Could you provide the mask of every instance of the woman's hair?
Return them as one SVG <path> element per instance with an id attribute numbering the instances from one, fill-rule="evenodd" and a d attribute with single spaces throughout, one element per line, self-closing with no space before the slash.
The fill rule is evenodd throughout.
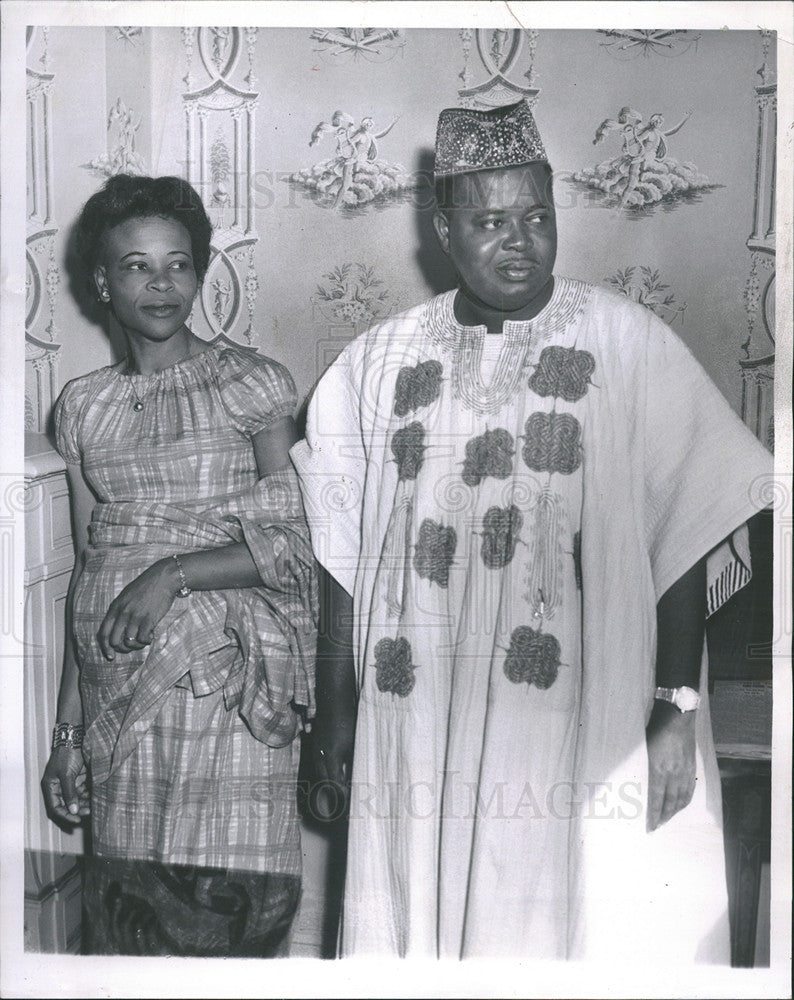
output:
<path id="1" fill-rule="evenodd" d="M 199 195 L 187 181 L 174 176 L 153 177 L 118 174 L 110 178 L 102 189 L 93 195 L 85 204 L 78 220 L 75 239 L 76 249 L 87 271 L 92 284 L 94 270 L 101 257 L 103 236 L 111 229 L 129 219 L 159 217 L 174 219 L 183 225 L 190 237 L 194 268 L 199 282 L 203 280 L 209 263 L 212 226 Z"/>

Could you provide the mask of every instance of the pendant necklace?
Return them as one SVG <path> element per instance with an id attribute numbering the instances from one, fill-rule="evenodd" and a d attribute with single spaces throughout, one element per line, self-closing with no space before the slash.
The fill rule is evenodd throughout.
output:
<path id="1" fill-rule="evenodd" d="M 135 397 L 135 401 L 133 405 L 133 411 L 139 412 L 143 410 L 144 405 L 142 399 L 138 395 L 131 381 L 130 385 L 132 393 Z"/>
<path id="2" fill-rule="evenodd" d="M 138 395 L 133 380 L 134 375 L 140 373 L 134 373 L 130 371 L 130 362 L 128 357 L 127 364 L 127 374 L 130 379 L 130 388 L 135 400 L 132 407 L 135 412 L 141 412 L 144 408 L 144 403 L 142 398 Z M 191 345 L 188 345 L 187 352 L 175 362 L 171 365 L 165 367 L 171 367 L 184 361 L 191 355 Z"/>

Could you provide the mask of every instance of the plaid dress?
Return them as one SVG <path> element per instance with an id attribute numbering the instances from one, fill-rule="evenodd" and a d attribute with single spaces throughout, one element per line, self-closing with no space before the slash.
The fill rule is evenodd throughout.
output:
<path id="1" fill-rule="evenodd" d="M 62 392 L 55 413 L 58 451 L 68 463 L 78 463 L 97 497 L 85 567 L 75 591 L 73 617 L 86 729 L 85 751 L 92 779 L 92 828 L 94 853 L 103 857 L 292 875 L 300 874 L 300 848 L 295 796 L 301 719 L 313 713 L 313 564 L 299 492 L 292 469 L 259 478 L 251 437 L 296 408 L 294 384 L 284 367 L 249 350 L 220 345 L 149 376 L 125 374 L 110 366 L 70 382 Z M 217 547 L 241 541 L 247 543 L 262 576 L 263 587 L 199 592 L 175 600 L 149 647 L 105 661 L 97 643 L 97 632 L 112 599 L 154 561 L 172 554 Z"/>

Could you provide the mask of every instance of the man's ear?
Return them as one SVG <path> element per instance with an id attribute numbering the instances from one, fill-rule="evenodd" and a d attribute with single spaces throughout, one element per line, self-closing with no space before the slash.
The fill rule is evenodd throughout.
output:
<path id="1" fill-rule="evenodd" d="M 110 295 L 107 283 L 105 266 L 101 265 L 96 265 L 94 272 L 94 281 L 100 301 L 107 303 L 110 301 Z"/>
<path id="2" fill-rule="evenodd" d="M 434 213 L 433 220 L 433 224 L 440 244 L 445 254 L 449 255 L 450 251 L 449 244 L 449 223 L 446 215 L 443 211 L 439 210 Z"/>

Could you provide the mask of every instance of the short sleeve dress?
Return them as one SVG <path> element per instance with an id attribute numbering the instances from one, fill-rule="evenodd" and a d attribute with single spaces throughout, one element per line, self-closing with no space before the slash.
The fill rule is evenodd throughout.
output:
<path id="1" fill-rule="evenodd" d="M 91 772 L 93 848 L 97 855 L 166 863 L 296 875 L 301 871 L 295 796 L 301 720 L 312 714 L 314 609 L 311 549 L 297 483 L 291 469 L 259 478 L 251 436 L 295 411 L 296 391 L 287 369 L 251 350 L 213 344 L 206 351 L 151 375 L 128 375 L 110 366 L 70 382 L 60 395 L 55 414 L 58 450 L 67 463 L 78 464 L 96 497 L 85 567 L 75 590 L 73 616 L 86 730 L 85 752 Z M 241 542 L 246 542 L 263 577 L 263 587 L 199 592 L 175 600 L 149 647 L 105 661 L 97 644 L 97 632 L 111 600 L 150 564 L 169 555 Z"/>

